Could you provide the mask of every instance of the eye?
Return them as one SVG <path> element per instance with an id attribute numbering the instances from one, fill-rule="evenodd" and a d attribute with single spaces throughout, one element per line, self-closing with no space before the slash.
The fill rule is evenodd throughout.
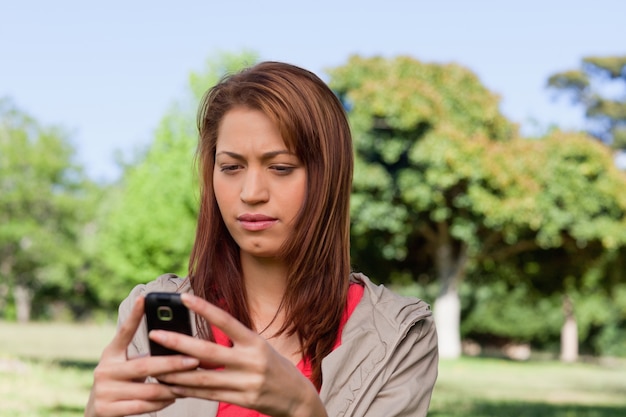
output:
<path id="1" fill-rule="evenodd" d="M 295 167 L 287 165 L 273 165 L 269 168 L 274 171 L 275 171 L 276 174 L 281 175 L 287 175 L 294 171 Z"/>
<path id="2" fill-rule="evenodd" d="M 229 173 L 233 173 L 237 171 L 241 166 L 237 164 L 224 164 L 220 166 L 220 172 Z"/>

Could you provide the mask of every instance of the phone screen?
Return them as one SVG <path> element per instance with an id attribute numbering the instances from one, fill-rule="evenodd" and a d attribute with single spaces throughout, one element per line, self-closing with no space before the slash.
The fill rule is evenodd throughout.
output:
<path id="1" fill-rule="evenodd" d="M 192 336 L 190 315 L 189 310 L 184 306 L 178 293 L 157 292 L 147 293 L 145 300 L 145 313 L 147 324 L 148 332 L 158 329 L 178 332 Z M 162 355 L 171 355 L 180 353 L 149 340 L 151 355 L 155 356 Z"/>

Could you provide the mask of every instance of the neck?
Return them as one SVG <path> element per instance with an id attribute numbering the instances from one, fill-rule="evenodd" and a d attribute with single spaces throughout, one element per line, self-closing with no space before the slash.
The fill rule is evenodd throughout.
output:
<path id="1" fill-rule="evenodd" d="M 287 267 L 284 262 L 275 259 L 250 257 L 242 254 L 241 261 L 244 284 L 249 307 L 252 320 L 256 330 L 260 332 L 269 326 L 268 331 L 277 330 L 281 327 L 284 321 L 283 311 L 279 311 L 287 285 Z"/>

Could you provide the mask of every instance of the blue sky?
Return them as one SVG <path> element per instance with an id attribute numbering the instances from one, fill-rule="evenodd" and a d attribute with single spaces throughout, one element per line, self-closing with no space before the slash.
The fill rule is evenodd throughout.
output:
<path id="1" fill-rule="evenodd" d="M 190 71 L 201 70 L 206 59 L 222 51 L 238 52 L 246 48 L 257 52 L 262 59 L 282 60 L 306 67 L 326 79 L 324 69 L 344 64 L 351 54 L 392 56 L 407 55 L 426 62 L 456 62 L 473 70 L 488 88 L 502 97 L 501 110 L 530 134 L 554 123 L 564 128 L 580 128 L 583 122 L 581 112 L 570 107 L 566 100 L 553 101 L 545 86 L 549 74 L 578 67 L 583 56 L 626 54 L 626 2 L 619 0 L 537 0 L 517 1 L 477 0 L 390 0 L 244 1 L 138 0 L 95 2 L 72 0 L 0 0 L 0 97 L 10 97 L 17 106 L 45 124 L 60 125 L 70 131 L 78 159 L 94 179 L 110 180 L 119 175 L 112 156 L 116 149 L 128 154 L 148 143 L 157 124 L 172 102 L 183 96 Z"/>

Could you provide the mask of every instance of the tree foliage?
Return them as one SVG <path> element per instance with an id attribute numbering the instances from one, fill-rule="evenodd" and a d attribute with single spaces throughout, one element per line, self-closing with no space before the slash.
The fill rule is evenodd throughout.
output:
<path id="1" fill-rule="evenodd" d="M 564 71 L 551 76 L 548 81 L 548 86 L 558 93 L 565 94 L 569 96 L 575 104 L 584 106 L 586 118 L 590 121 L 589 132 L 606 143 L 612 144 L 613 148 L 626 150 L 626 56 L 610 56 L 604 57 L 592 56 L 583 58 L 581 68 Z"/>
<path id="2" fill-rule="evenodd" d="M 531 253 L 540 258 L 550 249 L 563 256 L 558 261 L 573 260 L 563 275 L 551 275 L 552 284 L 544 287 L 547 291 L 564 290 L 566 279 L 582 276 L 587 263 L 604 250 L 612 250 L 624 244 L 626 202 L 622 191 L 626 185 L 623 175 L 612 167 L 609 151 L 580 135 L 555 132 L 545 138 L 533 140 L 518 137 L 515 128 L 498 112 L 498 99 L 481 85 L 479 80 L 468 70 L 456 65 L 427 64 L 405 57 L 390 59 L 352 57 L 345 66 L 331 70 L 331 85 L 347 105 L 354 130 L 357 161 L 352 205 L 354 253 L 358 265 L 375 270 L 378 264 L 417 278 L 427 270 L 437 277 L 442 292 L 435 303 L 435 315 L 460 310 L 458 300 L 438 309 L 438 303 L 458 299 L 458 287 L 470 270 L 493 267 L 503 262 L 521 262 L 520 254 Z M 458 313 L 455 322 L 440 323 L 440 333 L 458 326 Z M 538 278 L 553 261 L 543 257 Z"/>
<path id="3" fill-rule="evenodd" d="M 82 169 L 73 162 L 74 151 L 66 133 L 58 127 L 43 126 L 6 99 L 0 102 L 0 298 L 0 313 L 6 317 L 16 316 L 21 322 L 30 319 L 32 300 L 38 301 L 35 306 L 47 305 L 48 296 L 63 299 L 77 309 L 84 308 L 84 298 L 90 297 L 85 291 L 84 273 L 85 259 L 82 255 L 80 243 L 88 237 L 90 221 L 95 207 L 96 190 L 83 174 Z M 46 314 L 40 307 L 35 313 Z"/>
<path id="4" fill-rule="evenodd" d="M 459 65 L 425 64 L 406 56 L 393 59 L 352 57 L 345 66 L 331 70 L 331 85 L 347 104 L 355 136 L 356 168 L 352 208 L 355 252 L 374 242 L 380 247 L 384 259 L 400 261 L 413 257 L 407 250 L 416 246 L 430 254 L 432 260 L 443 246 L 458 254 L 460 249 L 453 241 L 465 236 L 470 238 L 481 214 L 475 213 L 469 198 L 482 196 L 473 188 L 472 177 L 478 188 L 483 182 L 486 167 L 481 165 L 486 142 L 506 142 L 514 138 L 515 128 L 498 112 L 498 98 L 485 89 L 474 74 Z M 451 258 L 440 264 L 454 265 Z M 358 262 L 369 263 L 364 258 Z"/>

